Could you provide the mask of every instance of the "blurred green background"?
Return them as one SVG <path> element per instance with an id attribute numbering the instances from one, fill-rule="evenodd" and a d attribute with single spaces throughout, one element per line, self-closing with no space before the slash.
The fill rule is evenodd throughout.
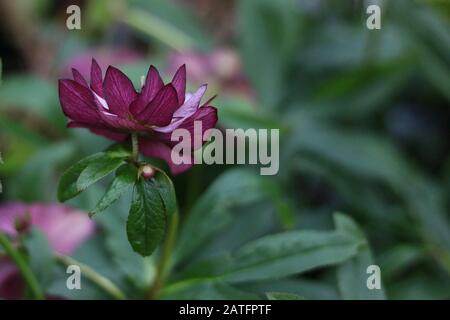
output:
<path id="1" fill-rule="evenodd" d="M 382 4 L 382 29 L 371 31 L 366 28 L 366 5 L 372 1 L 274 0 L 164 0 L 102 1 L 0 0 L 0 55 L 2 63 L 2 78 L 0 88 L 0 151 L 4 162 L 0 167 L 3 190 L 0 201 L 55 202 L 57 182 L 63 170 L 77 159 L 104 148 L 109 142 L 82 129 L 68 130 L 57 98 L 57 78 L 66 77 L 71 65 L 87 71 L 93 56 L 101 63 L 119 66 L 137 85 L 150 64 L 154 64 L 168 76 L 182 63 L 187 63 L 189 88 L 209 82 L 209 95 L 220 94 L 214 103 L 219 110 L 219 128 L 280 128 L 280 172 L 274 177 L 259 177 L 257 168 L 234 168 L 230 166 L 196 166 L 189 172 L 174 178 L 184 226 L 180 235 L 180 264 L 172 280 L 195 278 L 197 282 L 181 281 L 166 291 L 167 298 L 249 298 L 252 292 L 279 291 L 296 293 L 308 299 L 355 298 L 353 285 L 332 268 L 322 268 L 279 280 L 240 283 L 232 288 L 225 284 L 198 280 L 209 271 L 207 263 L 194 263 L 222 252 L 231 252 L 251 240 L 267 234 L 287 230 L 327 230 L 332 228 L 332 214 L 337 211 L 344 212 L 358 223 L 370 243 L 375 263 L 380 266 L 386 297 L 392 299 L 450 299 L 450 102 L 450 2 L 445 0 L 398 0 L 376 1 Z M 90 263 L 138 297 L 138 288 L 152 277 L 152 258 L 142 262 L 127 246 L 123 228 L 127 199 L 96 219 L 102 232 L 77 253 L 80 259 Z M 71 3 L 81 6 L 81 30 L 68 30 L 66 9 Z M 103 191 L 94 189 L 70 204 L 89 210 Z M 93 288 L 73 297 L 95 298 L 103 296 Z"/>

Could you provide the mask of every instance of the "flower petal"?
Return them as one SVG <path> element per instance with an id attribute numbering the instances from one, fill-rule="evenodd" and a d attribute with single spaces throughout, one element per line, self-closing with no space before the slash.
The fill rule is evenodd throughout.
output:
<path id="1" fill-rule="evenodd" d="M 206 84 L 199 87 L 196 92 L 192 94 L 178 110 L 176 110 L 173 116 L 175 118 L 184 118 L 190 116 L 195 113 L 195 112 L 198 108 L 200 104 L 200 102 L 207 89 L 207 85 Z"/>
<path id="2" fill-rule="evenodd" d="M 106 127 L 111 127 L 112 129 L 124 131 L 128 132 L 133 131 L 142 131 L 147 132 L 151 131 L 151 128 L 144 125 L 139 124 L 139 123 L 128 118 L 123 118 L 105 111 L 101 110 L 102 106 L 98 106 L 99 110 L 99 114 L 103 122 L 106 123 Z"/>
<path id="3" fill-rule="evenodd" d="M 126 75 L 116 68 L 109 66 L 106 72 L 105 79 L 103 85 L 103 89 L 104 97 L 108 105 L 110 112 L 119 116 L 123 117 L 127 115 L 129 110 L 129 105 L 137 98 L 137 94 L 131 81 Z"/>
<path id="4" fill-rule="evenodd" d="M 92 57 L 90 76 L 91 76 L 90 83 L 91 88 L 95 93 L 101 97 L 103 97 L 103 83 L 102 72 L 100 67 L 96 60 Z"/>
<path id="5" fill-rule="evenodd" d="M 178 165 L 173 162 L 171 156 L 171 147 L 159 141 L 145 138 L 139 138 L 139 149 L 142 154 L 148 157 L 154 157 L 159 158 L 165 161 L 168 165 L 172 175 L 177 175 L 191 168 L 193 164 L 193 155 L 186 155 L 186 164 L 180 164 Z"/>
<path id="6" fill-rule="evenodd" d="M 192 141 L 192 146 L 193 150 L 200 148 L 203 144 L 202 138 L 205 131 L 211 128 L 215 127 L 218 119 L 217 113 L 217 109 L 211 106 L 207 106 L 205 107 L 201 107 L 191 116 L 185 119 L 183 119 L 169 132 L 156 132 L 157 137 L 169 145 L 174 145 L 178 142 L 171 141 L 171 136 L 173 131 L 180 128 L 186 129 L 190 132 Z M 194 131 L 194 122 L 199 121 L 201 122 L 202 131 L 198 133 Z"/>
<path id="7" fill-rule="evenodd" d="M 172 84 L 168 84 L 158 91 L 155 97 L 145 108 L 141 113 L 136 115 L 135 118 L 141 123 L 148 125 L 165 126 L 169 124 L 171 120 L 174 113 L 178 106 L 177 93 L 175 89 Z"/>
<path id="8" fill-rule="evenodd" d="M 91 125 L 78 122 L 73 122 L 68 123 L 67 127 L 70 128 L 84 128 L 88 129 L 92 132 L 94 133 L 115 141 L 121 142 L 126 140 L 128 136 L 128 134 L 117 132 L 114 131 L 106 127 L 96 127 Z"/>
<path id="9" fill-rule="evenodd" d="M 98 114 L 96 105 L 94 99 L 94 97 L 90 89 L 73 80 L 59 80 L 59 98 L 64 114 L 72 120 L 87 123 L 101 123 L 101 120 Z"/>
<path id="10" fill-rule="evenodd" d="M 0 299 L 5 299 L 14 300 L 19 299 L 22 297 L 25 286 L 20 274 L 14 263 L 5 257 L 0 257 Z"/>
<path id="11" fill-rule="evenodd" d="M 184 63 L 177 71 L 172 80 L 172 84 L 175 88 L 176 89 L 179 103 L 181 104 L 183 103 L 185 99 L 186 85 L 186 66 Z"/>
<path id="12" fill-rule="evenodd" d="M 21 203 L 8 203 L 0 206 L 1 227 L 0 231 L 6 232 L 13 237 L 17 236 L 15 229 L 15 222 L 24 216 L 29 215 L 31 226 L 36 228 L 43 232 L 47 238 L 52 249 L 62 254 L 70 254 L 88 237 L 93 234 L 95 226 L 94 222 L 90 219 L 85 212 L 59 204 L 45 204 L 37 203 L 29 205 Z"/>
<path id="13" fill-rule="evenodd" d="M 84 241 L 94 233 L 95 229 L 95 223 L 87 216 L 85 212 L 63 205 L 57 204 L 33 204 L 29 206 L 32 225 L 41 230 L 46 236 L 53 250 L 61 254 L 71 254 Z"/>
<path id="14" fill-rule="evenodd" d="M 72 72 L 74 80 L 78 83 L 86 87 L 88 87 L 87 81 L 84 78 L 78 70 L 74 68 L 72 68 Z"/>
<path id="15" fill-rule="evenodd" d="M 130 111 L 132 115 L 136 115 L 142 112 L 148 104 L 155 96 L 158 92 L 164 85 L 163 81 L 160 76 L 158 70 L 152 65 L 149 69 L 147 74 L 145 83 L 140 94 L 139 94 L 137 99 L 133 101 L 133 102 L 130 106 Z"/>

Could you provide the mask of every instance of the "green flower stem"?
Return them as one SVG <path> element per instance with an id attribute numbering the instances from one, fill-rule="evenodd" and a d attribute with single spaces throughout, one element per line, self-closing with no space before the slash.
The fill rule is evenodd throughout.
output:
<path id="1" fill-rule="evenodd" d="M 134 133 L 131 134 L 132 146 L 132 160 L 136 163 L 138 160 L 139 154 L 138 137 L 137 133 L 132 132 Z"/>
<path id="2" fill-rule="evenodd" d="M 154 282 L 152 286 L 149 290 L 147 296 L 148 299 L 157 299 L 162 288 L 163 288 L 166 278 L 170 271 L 171 265 L 171 259 L 172 255 L 173 247 L 175 243 L 178 226 L 179 218 L 178 210 L 171 215 L 169 219 L 170 219 L 166 238 L 163 246 L 162 251 L 158 265 Z"/>
<path id="3" fill-rule="evenodd" d="M 18 268 L 25 282 L 28 286 L 32 295 L 33 295 L 34 299 L 39 300 L 44 300 L 44 295 L 41 289 L 37 280 L 29 267 L 26 262 L 18 251 L 14 247 L 10 241 L 4 233 L 0 233 L 0 245 L 4 248 L 7 255 L 11 258 Z"/>
<path id="4" fill-rule="evenodd" d="M 71 265 L 78 265 L 82 273 L 91 281 L 106 292 L 112 297 L 117 300 L 125 300 L 126 298 L 125 294 L 112 282 L 108 279 L 103 276 L 90 267 L 78 261 L 71 257 L 58 254 L 54 254 L 59 262 L 66 266 Z"/>

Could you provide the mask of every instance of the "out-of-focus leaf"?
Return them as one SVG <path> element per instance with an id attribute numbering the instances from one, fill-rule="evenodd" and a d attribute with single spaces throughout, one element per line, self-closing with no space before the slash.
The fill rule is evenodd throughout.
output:
<path id="1" fill-rule="evenodd" d="M 304 300 L 304 298 L 298 295 L 292 293 L 280 292 L 270 292 L 266 293 L 268 300 Z"/>
<path id="2" fill-rule="evenodd" d="M 204 49 L 208 47 L 210 41 L 207 35 L 197 23 L 194 17 L 184 5 L 176 4 L 170 1 L 158 0 L 150 1 L 134 0 L 130 10 L 126 14 L 123 19 L 127 24 L 169 46 L 178 50 L 200 49 Z"/>
<path id="3" fill-rule="evenodd" d="M 423 71 L 430 82 L 434 85 L 436 89 L 440 91 L 443 96 L 447 98 L 448 101 L 450 101 L 450 63 L 446 64 L 430 51 L 423 47 L 421 51 L 423 57 L 421 61 Z"/>
<path id="4" fill-rule="evenodd" d="M 211 239 L 226 226 L 231 223 L 231 215 L 230 211 L 233 206 L 241 206 L 252 203 L 267 196 L 265 181 L 266 180 L 251 171 L 243 169 L 230 170 L 216 180 L 196 203 L 183 223 L 178 239 L 175 257 L 179 260 L 182 260 L 195 252 L 195 250 Z M 195 234 L 195 237 L 191 236 Z"/>
<path id="5" fill-rule="evenodd" d="M 65 122 L 63 115 L 59 108 L 56 108 L 58 102 L 56 86 L 47 80 L 35 76 L 25 75 L 16 75 L 4 79 L 1 87 L 0 88 L 0 111 L 6 107 L 20 108 L 31 112 L 47 120 L 61 128 L 64 126 Z"/>
<path id="6" fill-rule="evenodd" d="M 272 116 L 264 114 L 248 101 L 245 99 L 234 97 L 228 97 L 224 98 L 219 98 L 217 104 L 219 107 L 219 111 L 220 115 L 219 120 L 221 125 L 227 128 L 241 128 L 246 129 L 251 128 L 272 129 L 270 128 L 283 130 L 283 124 L 278 120 Z"/>
<path id="7" fill-rule="evenodd" d="M 279 278 L 299 273 L 316 268 L 342 263 L 356 254 L 359 243 L 344 234 L 333 232 L 305 231 L 293 231 L 274 235 L 270 235 L 254 241 L 244 246 L 233 255 L 233 263 L 230 269 L 220 277 L 228 282 L 240 282 Z"/>
<path id="8" fill-rule="evenodd" d="M 389 283 L 388 280 L 391 280 L 397 276 L 401 275 L 402 272 L 407 272 L 416 264 L 425 258 L 425 251 L 422 249 L 412 245 L 406 244 L 400 244 L 391 248 L 381 255 L 379 256 L 378 260 L 382 269 L 382 273 L 385 283 Z"/>
<path id="9" fill-rule="evenodd" d="M 248 293 L 237 289 L 229 285 L 218 280 L 205 280 L 201 281 L 195 281 L 175 284 L 166 288 L 162 293 L 162 298 L 166 299 L 187 300 L 233 300 L 237 299 L 250 300 L 257 300 L 258 296 L 254 294 Z"/>
<path id="10" fill-rule="evenodd" d="M 305 277 L 298 277 L 294 278 L 290 278 L 275 280 L 268 280 L 240 285 L 244 288 L 252 292 L 290 292 L 309 300 L 338 300 L 339 296 L 334 284 L 328 283 L 324 280 L 312 280 Z"/>
<path id="11" fill-rule="evenodd" d="M 120 273 L 138 289 L 144 291 L 149 287 L 154 276 L 156 268 L 153 262 L 153 257 L 142 258 L 141 256 L 137 255 L 130 249 L 130 245 L 128 241 L 125 227 L 132 194 L 131 189 L 123 195 L 114 205 L 105 210 L 107 214 L 97 216 L 96 221 L 102 228 L 103 232 L 102 237 L 104 241 L 105 247 L 114 263 L 114 269 L 116 273 Z"/>
<path id="12" fill-rule="evenodd" d="M 56 182 L 55 171 L 59 165 L 68 160 L 75 153 L 75 146 L 69 142 L 64 142 L 46 146 L 39 150 L 36 154 L 29 158 L 24 167 L 16 174 L 14 179 L 9 185 L 9 191 L 12 197 L 26 201 L 41 201 L 44 199 L 53 200 L 56 187 Z"/>
<path id="13" fill-rule="evenodd" d="M 121 272 L 119 272 L 111 258 L 110 253 L 106 250 L 104 242 L 100 234 L 90 238 L 81 245 L 72 256 L 78 261 L 87 265 L 103 276 L 112 281 L 115 285 L 119 286 L 122 291 L 127 292 L 127 284 Z M 87 299 L 109 299 L 112 297 L 102 289 L 81 274 L 81 290 L 68 290 L 66 283 L 67 279 L 66 266 L 59 264 L 55 271 L 55 275 L 51 284 L 47 291 L 49 295 L 71 299 L 80 300 Z"/>
<path id="14" fill-rule="evenodd" d="M 450 282 L 448 278 L 440 275 L 436 275 L 432 276 L 422 271 L 413 274 L 402 280 L 394 283 L 389 286 L 388 296 L 392 299 L 401 300 L 442 300 L 447 299 L 450 295 Z"/>
<path id="15" fill-rule="evenodd" d="M 366 281 L 369 275 L 365 272 L 370 265 L 374 265 L 372 254 L 367 241 L 363 232 L 349 217 L 342 214 L 335 214 L 334 218 L 337 230 L 349 235 L 355 238 L 355 241 L 361 242 L 357 252 L 356 256 L 346 261 L 338 266 L 337 269 L 338 285 L 343 299 L 350 300 L 374 300 L 385 299 L 383 284 L 381 289 L 374 289 L 370 290 L 367 286 Z"/>
<path id="16" fill-rule="evenodd" d="M 267 109 L 274 109 L 279 100 L 282 95 L 282 91 L 288 63 L 293 52 L 296 44 L 298 33 L 298 24 L 299 18 L 296 14 L 297 9 L 292 1 L 248 0 L 240 0 L 237 7 L 240 45 L 245 68 L 254 86 L 263 105 Z"/>
<path id="17" fill-rule="evenodd" d="M 51 284 L 54 273 L 55 259 L 49 243 L 43 233 L 36 229 L 32 229 L 28 235 L 24 239 L 23 243 L 28 255 L 29 263 L 30 267 L 32 271 L 36 277 L 41 287 L 44 291 Z"/>

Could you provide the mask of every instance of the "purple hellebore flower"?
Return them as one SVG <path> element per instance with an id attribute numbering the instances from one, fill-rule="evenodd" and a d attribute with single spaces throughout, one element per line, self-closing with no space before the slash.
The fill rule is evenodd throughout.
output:
<path id="1" fill-rule="evenodd" d="M 39 204 L 9 203 L 0 206 L 0 232 L 4 232 L 14 240 L 19 234 L 16 227 L 20 226 L 20 229 L 35 228 L 39 229 L 47 238 L 51 247 L 55 252 L 67 255 L 73 253 L 76 248 L 85 240 L 95 232 L 95 224 L 84 212 L 59 204 Z M 0 254 L 0 298 L 9 299 L 20 299 L 23 295 L 24 285 L 19 272 L 16 267 L 7 257 Z"/>
<path id="2" fill-rule="evenodd" d="M 64 113 L 69 119 L 68 128 L 86 128 L 94 133 L 119 142 L 125 141 L 133 132 L 139 134 L 139 150 L 144 156 L 161 158 L 168 163 L 172 174 L 178 174 L 190 168 L 193 164 L 185 164 L 177 165 L 172 162 L 171 151 L 175 143 L 171 141 L 171 133 L 178 128 L 183 128 L 189 130 L 193 138 L 194 121 L 201 121 L 203 134 L 207 129 L 213 128 L 217 122 L 217 109 L 206 104 L 200 104 L 202 98 L 206 91 L 207 85 L 202 85 L 194 94 L 186 93 L 186 69 L 184 65 L 179 68 L 170 83 L 164 84 L 155 66 L 150 66 L 143 86 L 140 92 L 136 91 L 128 77 L 115 67 L 109 66 L 103 79 L 102 72 L 96 60 L 92 58 L 90 85 L 76 69 L 72 69 L 74 80 L 64 79 L 59 81 L 59 98 Z"/>

